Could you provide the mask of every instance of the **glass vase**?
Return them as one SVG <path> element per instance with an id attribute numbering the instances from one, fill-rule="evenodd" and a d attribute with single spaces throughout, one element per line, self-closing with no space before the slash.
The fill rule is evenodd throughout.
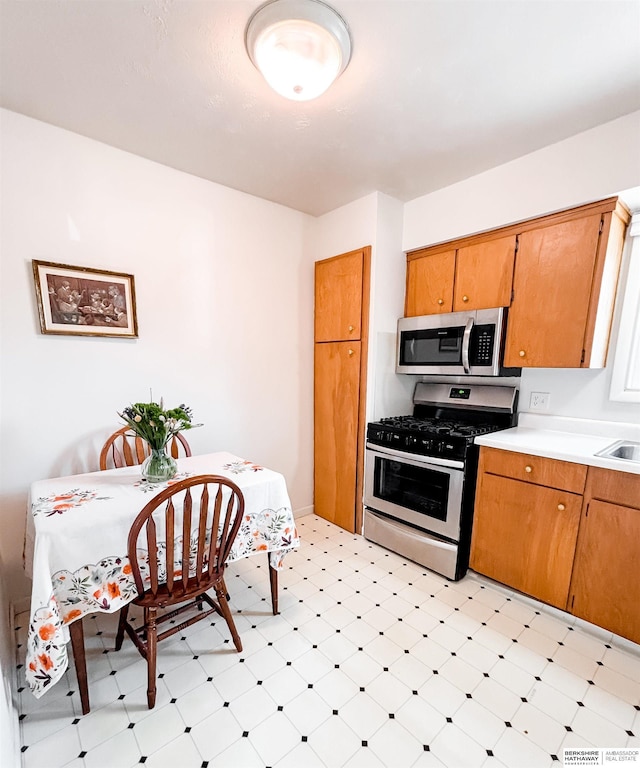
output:
<path id="1" fill-rule="evenodd" d="M 174 458 L 167 454 L 164 448 L 159 449 L 151 449 L 151 453 L 144 461 L 141 466 L 141 471 L 143 479 L 150 483 L 158 483 L 167 481 L 174 477 L 177 472 L 177 464 Z"/>

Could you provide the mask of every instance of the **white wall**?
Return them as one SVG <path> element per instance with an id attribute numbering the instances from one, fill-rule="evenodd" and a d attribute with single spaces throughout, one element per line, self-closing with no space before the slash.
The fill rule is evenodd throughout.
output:
<path id="1" fill-rule="evenodd" d="M 367 421 L 383 417 L 411 413 L 413 392 L 418 377 L 397 375 L 395 371 L 397 321 L 404 313 L 404 300 L 406 280 L 406 258 L 400 246 L 402 233 L 404 206 L 400 201 L 379 193 L 376 238 L 376 251 L 372 266 L 370 344 L 369 377 L 367 400 Z"/>
<path id="2" fill-rule="evenodd" d="M 22 574 L 21 556 L 28 487 L 33 480 L 98 468 L 96 455 L 105 437 L 119 425 L 117 411 L 133 401 L 164 397 L 166 406 L 186 402 L 204 426 L 187 434 L 194 453 L 225 449 L 284 473 L 295 511 L 312 505 L 312 345 L 313 267 L 304 250 L 311 219 L 306 215 L 188 175 L 2 109 L 2 208 L 0 250 L 0 392 L 0 501 L 3 519 L 0 552 L 5 562 L 10 599 L 29 594 L 29 584 Z M 30 260 L 35 259 L 134 273 L 140 337 L 135 340 L 42 335 L 39 330 Z"/>
<path id="3" fill-rule="evenodd" d="M 404 219 L 403 249 L 408 250 L 489 229 L 605 197 L 636 186 L 640 183 L 640 110 L 605 124 L 405 204 Z"/>
<path id="4" fill-rule="evenodd" d="M 638 111 L 406 204 L 404 214 L 403 249 L 408 250 L 484 230 L 608 196 L 640 185 L 640 111 Z M 606 370 L 524 369 L 521 382 L 520 411 L 528 410 L 531 391 L 550 392 L 549 414 L 579 418 L 640 422 L 638 405 L 609 401 L 611 374 L 610 356 Z"/>

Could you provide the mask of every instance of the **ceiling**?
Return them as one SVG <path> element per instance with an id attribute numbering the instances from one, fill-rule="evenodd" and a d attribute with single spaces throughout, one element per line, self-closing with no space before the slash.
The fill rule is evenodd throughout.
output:
<path id="1" fill-rule="evenodd" d="M 405 202 L 640 108 L 640 0 L 333 0 L 332 5 L 347 20 L 353 39 L 353 56 L 348 68 L 327 93 L 312 102 L 289 102 L 271 91 L 249 60 L 244 47 L 244 25 L 261 0 L 0 0 L 0 105 L 166 165 L 317 216 L 376 190 Z"/>

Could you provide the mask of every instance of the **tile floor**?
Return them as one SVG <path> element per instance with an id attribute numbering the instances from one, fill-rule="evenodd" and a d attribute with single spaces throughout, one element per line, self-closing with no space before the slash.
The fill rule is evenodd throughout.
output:
<path id="1" fill-rule="evenodd" d="M 155 710 L 146 709 L 146 665 L 128 640 L 119 653 L 114 652 L 115 615 L 102 615 L 84 619 L 92 712 L 82 717 L 74 671 L 38 701 L 22 685 L 27 614 L 17 620 L 19 703 L 23 768 L 129 768 L 143 763 L 146 768 L 272 768 L 481 767 L 538 768 L 562 763 L 562 748 L 640 746 L 640 648 L 502 588 L 472 573 L 456 584 L 312 515 L 299 519 L 302 547 L 287 558 L 280 580 L 280 616 L 270 615 L 266 558 L 256 557 L 231 565 L 227 582 L 244 649 L 237 655 L 222 620 L 200 622 L 160 645 L 158 698 Z"/>

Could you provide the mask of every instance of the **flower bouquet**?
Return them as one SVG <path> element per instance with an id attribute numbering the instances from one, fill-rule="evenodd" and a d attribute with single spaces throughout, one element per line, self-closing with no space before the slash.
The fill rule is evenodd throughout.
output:
<path id="1" fill-rule="evenodd" d="M 161 399 L 160 405 L 154 402 L 146 403 L 135 403 L 128 407 L 118 414 L 135 434 L 148 444 L 151 452 L 142 465 L 142 475 L 148 482 L 162 482 L 172 478 L 177 473 L 177 466 L 175 460 L 165 452 L 166 446 L 170 439 L 179 432 L 201 425 L 192 423 L 192 416 L 191 409 L 183 404 L 175 408 L 165 410 Z"/>

